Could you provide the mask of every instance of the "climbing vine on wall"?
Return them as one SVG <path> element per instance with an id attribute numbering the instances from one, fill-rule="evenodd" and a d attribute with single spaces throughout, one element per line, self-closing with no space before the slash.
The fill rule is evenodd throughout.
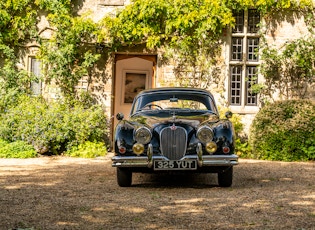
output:
<path id="1" fill-rule="evenodd" d="M 202 82 L 207 82 L 211 69 L 219 60 L 218 56 L 221 42 L 220 38 L 225 28 L 235 22 L 232 13 L 232 9 L 220 1 L 200 1 L 176 0 L 171 2 L 164 0 L 155 1 L 145 0 L 135 0 L 132 5 L 127 6 L 116 18 L 105 17 L 101 23 L 102 28 L 105 36 L 105 40 L 109 40 L 113 47 L 137 44 L 146 44 L 147 48 L 153 50 L 158 49 L 162 50 L 164 59 L 172 59 L 177 77 L 181 78 L 182 84 L 188 84 L 198 86 Z"/>
<path id="2" fill-rule="evenodd" d="M 220 48 L 222 43 L 221 39 L 227 28 L 234 26 L 233 11 L 255 8 L 261 13 L 262 17 L 269 17 L 287 10 L 293 10 L 307 16 L 309 28 L 314 28 L 314 14 L 312 18 L 313 4 L 311 0 L 294 1 L 290 0 L 281 0 L 277 1 L 271 0 L 264 1 L 242 0 L 229 0 L 225 1 L 207 0 L 194 1 L 188 0 L 179 0 L 171 2 L 164 0 L 155 1 L 145 0 L 134 0 L 132 5 L 128 6 L 115 18 L 105 17 L 101 23 L 103 33 L 101 38 L 108 42 L 115 49 L 137 44 L 146 44 L 148 49 L 160 49 L 164 51 L 164 59 L 172 59 L 175 73 L 181 84 L 196 87 L 208 87 L 211 82 L 219 83 L 222 76 L 220 66 L 224 65 L 224 60 L 220 60 Z M 314 52 L 310 49 L 306 50 L 309 45 L 314 44 L 312 40 L 302 38 L 289 46 L 282 57 L 269 56 L 266 54 L 278 51 L 264 45 L 262 55 L 266 60 L 261 72 L 272 76 L 267 76 L 267 85 L 254 85 L 252 91 L 263 93 L 271 95 L 272 88 L 279 88 L 286 84 L 296 85 L 295 89 L 305 83 L 309 82 L 313 73 L 310 71 L 306 73 L 307 68 L 311 68 L 312 62 L 309 58 L 301 60 L 304 50 L 310 54 Z M 282 59 L 277 64 L 287 67 L 290 63 L 291 69 L 286 69 L 285 74 L 280 83 L 273 78 L 274 74 L 267 69 L 270 62 L 277 62 L 278 58 Z M 291 60 L 283 59 L 290 57 L 290 50 L 296 54 Z M 301 74 L 301 78 L 295 78 L 296 74 Z M 295 61 L 299 62 L 297 66 L 292 66 Z M 303 95 L 301 91 L 299 96 Z"/>
<path id="3" fill-rule="evenodd" d="M 65 98 L 73 98 L 75 93 L 74 88 L 80 78 L 90 74 L 100 56 L 95 44 L 105 47 L 102 52 L 110 52 L 125 49 L 141 44 L 146 46 L 148 50 L 161 50 L 166 61 L 172 59 L 175 66 L 175 72 L 181 81 L 186 81 L 183 77 L 188 75 L 192 79 L 183 84 L 198 86 L 202 84 L 207 85 L 209 80 L 214 81 L 222 74 L 217 67 L 220 62 L 220 48 L 222 35 L 227 28 L 234 25 L 233 10 L 256 8 L 265 16 L 273 12 L 291 9 L 307 14 L 313 10 L 312 0 L 277 0 L 264 0 L 175 0 L 171 2 L 164 0 L 134 0 L 114 17 L 106 16 L 99 23 L 94 22 L 86 15 L 78 16 L 75 12 L 77 1 L 65 0 L 0 0 L 0 7 L 0 58 L 0 78 L 2 95 L 10 89 L 26 90 L 29 82 L 33 79 L 18 67 L 20 51 L 27 42 L 34 40 L 41 44 L 39 56 L 42 60 L 44 71 L 43 80 L 47 82 L 54 81 L 60 88 Z M 37 25 L 41 15 L 46 15 L 53 33 L 51 39 L 47 40 L 39 39 Z M 295 58 L 300 57 L 297 52 L 305 52 L 306 47 L 314 42 L 311 38 L 305 41 L 301 40 L 291 45 L 284 54 L 290 55 L 292 50 Z M 306 70 L 313 65 L 311 51 L 309 61 L 305 59 L 292 59 L 299 61 L 298 68 Z M 303 73 L 304 80 L 308 81 L 313 72 Z M 282 64 L 283 57 L 276 56 L 273 62 L 277 61 Z M 312 15 L 308 19 L 310 25 L 314 22 Z M 271 74 L 268 66 L 263 73 Z M 275 53 L 271 48 L 264 53 Z M 267 62 L 270 56 L 265 55 Z"/>
<path id="4" fill-rule="evenodd" d="M 309 87 L 315 84 L 315 33 L 314 21 L 315 11 L 309 8 L 304 14 L 307 27 L 309 33 L 300 38 L 287 41 L 280 47 L 272 46 L 263 39 L 261 43 L 261 57 L 263 61 L 260 70 L 265 79 L 265 86 L 261 92 L 264 95 L 271 99 L 274 99 L 274 95 L 280 96 L 282 99 L 303 98 L 307 97 L 309 92 Z"/>

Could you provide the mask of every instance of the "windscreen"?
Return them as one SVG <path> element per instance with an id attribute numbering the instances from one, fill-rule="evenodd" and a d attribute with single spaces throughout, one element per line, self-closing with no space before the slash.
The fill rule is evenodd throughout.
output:
<path id="1" fill-rule="evenodd" d="M 210 96 L 203 94 L 188 94 L 187 92 L 167 93 L 163 92 L 163 93 L 148 94 L 148 95 L 145 94 L 138 97 L 134 103 L 131 113 L 132 114 L 139 111 L 143 110 L 156 109 L 181 109 L 202 110 L 206 110 L 211 111 L 217 113 L 216 108 Z"/>

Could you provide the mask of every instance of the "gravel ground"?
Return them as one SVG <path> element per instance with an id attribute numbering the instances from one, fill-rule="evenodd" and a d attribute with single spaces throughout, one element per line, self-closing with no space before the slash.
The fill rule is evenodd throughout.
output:
<path id="1" fill-rule="evenodd" d="M 259 229 L 283 229 L 308 230 L 315 229 L 315 162 L 291 163 L 250 160 L 241 159 L 240 164 L 234 168 L 234 182 L 232 188 L 223 188 L 217 187 L 216 174 L 202 175 L 153 175 L 135 174 L 132 188 L 119 188 L 116 182 L 116 170 L 111 168 L 110 153 L 107 157 L 96 159 L 86 159 L 62 157 L 44 157 L 33 159 L 0 159 L 0 229 L 104 229 Z"/>

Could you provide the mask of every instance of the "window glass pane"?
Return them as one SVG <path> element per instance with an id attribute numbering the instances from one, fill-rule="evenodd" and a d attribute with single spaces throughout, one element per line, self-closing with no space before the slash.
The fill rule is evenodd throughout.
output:
<path id="1" fill-rule="evenodd" d="M 257 84 L 257 67 L 255 66 L 247 66 L 246 69 L 246 105 L 250 105 L 254 106 L 257 105 L 257 94 L 252 92 L 251 87 L 255 84 Z"/>
<path id="2" fill-rule="evenodd" d="M 241 61 L 242 59 L 243 40 L 243 38 L 235 37 L 233 38 L 232 39 L 232 60 L 236 60 Z"/>
<path id="3" fill-rule="evenodd" d="M 127 72 L 125 75 L 124 95 L 123 102 L 126 103 L 132 103 L 134 99 L 135 96 L 141 91 L 145 89 L 146 85 L 146 83 L 147 75 L 142 73 L 131 73 Z"/>
<path id="4" fill-rule="evenodd" d="M 41 82 L 39 78 L 41 74 L 41 64 L 40 60 L 33 58 L 31 58 L 31 70 L 30 70 L 37 78 L 38 76 L 38 81 L 32 81 L 30 86 L 31 90 L 32 91 L 34 95 L 40 95 L 42 87 Z"/>
<path id="5" fill-rule="evenodd" d="M 232 30 L 233 33 L 243 33 L 244 29 L 244 11 L 240 11 L 238 12 L 234 12 L 233 15 L 235 19 L 235 26 Z"/>
<path id="6" fill-rule="evenodd" d="M 230 73 L 231 71 L 230 82 L 231 87 L 230 92 L 230 101 L 231 105 L 241 105 L 241 94 L 242 86 L 241 88 L 242 82 L 242 66 L 231 66 Z"/>
<path id="7" fill-rule="evenodd" d="M 258 11 L 253 9 L 249 9 L 251 10 L 248 10 L 248 32 L 251 33 L 257 33 L 259 30 L 259 26 L 258 26 L 260 22 L 260 15 Z"/>
<path id="8" fill-rule="evenodd" d="M 257 50 L 259 46 L 259 38 L 248 38 L 247 41 L 247 60 L 250 61 L 258 61 L 258 56 L 257 54 L 258 50 Z"/>

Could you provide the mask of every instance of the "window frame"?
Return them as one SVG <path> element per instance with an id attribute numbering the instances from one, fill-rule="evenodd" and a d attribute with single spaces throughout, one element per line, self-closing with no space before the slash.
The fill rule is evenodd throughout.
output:
<path id="1" fill-rule="evenodd" d="M 254 25 L 249 25 L 249 13 L 251 10 L 256 11 L 253 9 L 241 11 L 237 17 L 242 18 L 244 28 L 240 29 L 240 23 L 237 24 L 238 28 L 236 29 L 230 28 L 230 35 L 228 38 L 228 67 L 228 92 L 227 90 L 228 98 L 228 102 L 232 110 L 232 111 L 240 113 L 254 113 L 258 111 L 259 101 L 259 95 L 255 95 L 255 103 L 253 103 L 253 97 L 248 90 L 248 86 L 254 82 L 252 81 L 248 81 L 249 77 L 247 71 L 248 68 L 256 67 L 256 76 L 254 80 L 257 84 L 259 81 L 259 76 L 257 72 L 260 63 L 259 56 L 256 52 L 256 48 L 259 48 L 259 44 L 260 36 L 257 28 L 256 33 L 249 33 L 249 27 Z M 235 101 L 235 97 L 238 96 L 234 94 L 236 89 L 233 87 L 235 82 L 232 80 L 234 79 L 233 72 L 233 67 L 241 67 L 241 79 L 240 89 L 239 89 L 241 93 L 240 97 L 240 101 Z M 236 39 L 242 39 L 243 42 L 242 47 L 242 53 L 241 58 L 234 58 L 237 56 L 233 52 L 234 47 L 233 42 Z M 256 15 L 252 21 L 257 22 L 257 17 Z M 254 76 L 250 76 L 251 79 Z M 259 16 L 260 20 L 262 18 Z M 248 43 L 251 41 L 253 43 Z"/>

